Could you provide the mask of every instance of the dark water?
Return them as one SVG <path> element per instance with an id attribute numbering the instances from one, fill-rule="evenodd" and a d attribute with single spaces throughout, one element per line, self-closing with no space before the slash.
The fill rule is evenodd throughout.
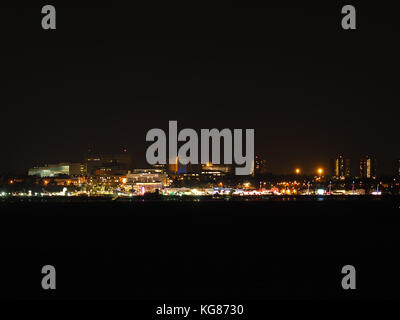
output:
<path id="1" fill-rule="evenodd" d="M 400 297 L 400 250 L 400 202 L 398 198 L 388 198 L 383 200 L 327 201 L 168 201 L 118 202 L 104 201 L 82 202 L 0 202 L 1 299 L 132 299 L 137 301 L 168 300 L 219 299 L 234 301 L 250 301 L 290 299 L 391 299 Z M 41 289 L 41 267 L 46 264 L 55 265 L 57 272 L 57 291 L 46 292 Z M 348 264 L 355 265 L 357 272 L 357 291 L 344 291 L 341 286 L 341 267 Z"/>

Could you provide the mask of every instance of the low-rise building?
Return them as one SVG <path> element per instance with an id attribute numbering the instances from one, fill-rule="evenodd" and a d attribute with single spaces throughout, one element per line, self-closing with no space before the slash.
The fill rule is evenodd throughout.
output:
<path id="1" fill-rule="evenodd" d="M 57 164 L 51 164 L 39 167 L 30 168 L 27 175 L 31 176 L 50 177 L 54 177 L 59 175 L 78 176 L 82 176 L 86 175 L 86 165 L 79 163 L 61 163 Z"/>
<path id="2" fill-rule="evenodd" d="M 131 172 L 130 170 L 126 176 L 126 185 L 130 186 L 132 190 L 142 194 L 149 192 L 153 192 L 158 189 L 160 190 L 167 186 L 171 183 L 168 176 L 165 171 L 158 169 L 135 169 Z"/>

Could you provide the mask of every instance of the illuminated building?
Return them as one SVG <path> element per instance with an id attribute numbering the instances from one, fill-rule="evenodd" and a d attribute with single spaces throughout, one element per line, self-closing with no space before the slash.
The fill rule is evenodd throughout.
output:
<path id="1" fill-rule="evenodd" d="M 178 164 L 178 169 L 177 173 L 180 174 L 188 173 L 187 172 L 187 165 L 186 165 L 179 163 Z"/>
<path id="2" fill-rule="evenodd" d="M 126 177 L 127 179 L 127 183 L 148 182 L 160 182 L 164 185 L 168 185 L 168 176 L 163 170 L 155 169 L 134 169 L 133 171 L 129 171 Z"/>
<path id="3" fill-rule="evenodd" d="M 209 174 L 216 173 L 220 173 L 220 175 L 231 174 L 233 171 L 233 167 L 232 165 L 216 164 L 212 164 L 211 162 L 206 164 L 201 165 L 201 170 L 202 174 Z"/>
<path id="4" fill-rule="evenodd" d="M 153 192 L 158 189 L 159 190 L 170 184 L 168 176 L 165 171 L 157 169 L 134 169 L 133 172 L 128 172 L 126 179 L 126 184 L 132 186 L 132 189 L 136 191 L 141 194 L 148 192 Z"/>
<path id="5" fill-rule="evenodd" d="M 171 159 L 170 158 L 168 169 L 170 172 L 176 174 L 178 171 L 179 164 L 179 160 L 178 157 L 176 157 Z"/>
<path id="6" fill-rule="evenodd" d="M 101 169 L 97 169 L 94 173 L 94 175 L 99 176 L 110 176 L 108 177 L 115 176 L 121 176 L 126 174 L 127 172 L 127 170 L 126 169 L 114 168 L 99 168 Z"/>
<path id="7" fill-rule="evenodd" d="M 360 158 L 360 177 L 365 179 L 375 179 L 376 177 L 376 159 L 368 156 L 367 156 Z"/>
<path id="8" fill-rule="evenodd" d="M 192 172 L 191 176 L 186 175 L 185 179 L 190 180 L 196 180 L 204 182 L 216 182 L 220 180 L 224 176 L 232 174 L 234 169 L 232 165 L 228 165 L 218 164 L 206 163 L 208 164 L 203 164 L 201 165 L 201 169 L 199 172 L 193 173 Z"/>
<path id="9" fill-rule="evenodd" d="M 99 189 L 96 191 L 111 191 L 118 187 L 120 185 L 121 181 L 124 176 L 118 175 L 115 176 L 111 175 L 93 175 L 88 177 L 87 182 L 90 187 L 95 189 Z"/>
<path id="10" fill-rule="evenodd" d="M 155 164 L 151 166 L 155 169 L 156 169 L 164 171 L 168 170 L 167 169 L 167 164 Z"/>
<path id="11" fill-rule="evenodd" d="M 333 170 L 333 175 L 338 179 L 343 180 L 350 176 L 351 174 L 351 160 L 346 158 L 345 159 L 343 155 L 339 155 L 334 161 Z"/>
<path id="12" fill-rule="evenodd" d="M 76 178 L 56 178 L 54 179 L 54 183 L 59 186 L 72 186 L 70 185 L 76 186 L 80 186 L 88 181 L 86 179 L 85 177 L 78 177 Z"/>
<path id="13" fill-rule="evenodd" d="M 266 160 L 258 156 L 255 157 L 254 174 L 257 176 L 261 175 L 265 175 L 267 172 L 267 167 Z"/>
<path id="14" fill-rule="evenodd" d="M 185 165 L 179 162 L 179 158 L 177 157 L 170 159 L 168 166 L 168 172 L 173 176 L 187 172 L 187 165 Z"/>
<path id="15" fill-rule="evenodd" d="M 200 173 L 193 172 L 189 172 L 184 174 L 183 175 L 183 180 L 188 181 L 200 181 Z"/>
<path id="16" fill-rule="evenodd" d="M 118 154 L 92 154 L 90 151 L 85 158 L 85 163 L 87 166 L 87 171 L 88 175 L 107 174 L 111 175 L 118 174 L 125 174 L 131 169 L 132 159 L 130 155 L 126 152 Z"/>
<path id="17" fill-rule="evenodd" d="M 52 177 L 60 175 L 77 176 L 82 176 L 86 175 L 87 170 L 85 164 L 79 163 L 61 163 L 59 164 L 51 164 L 40 167 L 36 167 L 29 169 L 28 174 L 29 176 Z"/>

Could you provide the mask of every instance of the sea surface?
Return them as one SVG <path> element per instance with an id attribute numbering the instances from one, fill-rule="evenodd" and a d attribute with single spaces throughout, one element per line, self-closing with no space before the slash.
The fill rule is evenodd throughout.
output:
<path id="1" fill-rule="evenodd" d="M 400 197 L 360 197 L 344 200 L 340 198 L 297 197 L 252 200 L 203 199 L 189 200 L 185 198 L 162 201 L 156 198 L 138 198 L 133 201 L 102 199 L 4 199 L 0 201 L 0 249 L 1 299 L 67 300 L 120 299 L 136 301 L 185 301 L 210 299 L 236 301 L 363 299 L 400 299 Z M 56 266 L 57 290 L 50 292 L 41 289 L 41 267 L 48 264 Z M 353 265 L 357 272 L 357 290 L 345 291 L 341 285 L 343 265 Z"/>

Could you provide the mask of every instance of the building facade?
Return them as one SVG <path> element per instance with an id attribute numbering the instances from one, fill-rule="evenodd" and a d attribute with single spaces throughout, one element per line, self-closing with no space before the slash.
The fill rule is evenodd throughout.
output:
<path id="1" fill-rule="evenodd" d="M 347 158 L 346 159 L 343 155 L 339 155 L 334 161 L 333 170 L 333 174 L 337 179 L 344 180 L 349 177 L 351 176 L 351 160 Z"/>
<path id="2" fill-rule="evenodd" d="M 376 163 L 376 159 L 367 155 L 367 156 L 361 158 L 360 161 L 360 177 L 364 179 L 375 179 L 376 177 L 377 166 Z"/>
<path id="3" fill-rule="evenodd" d="M 84 162 L 87 167 L 87 173 L 91 176 L 100 174 L 102 175 L 109 174 L 107 175 L 121 174 L 125 174 L 131 169 L 132 163 L 132 157 L 128 153 L 112 154 L 95 154 L 89 153 L 85 158 Z"/>
<path id="4" fill-rule="evenodd" d="M 57 164 L 50 164 L 40 167 L 36 167 L 29 169 L 28 174 L 29 176 L 52 177 L 61 175 L 76 176 L 85 176 L 87 173 L 86 165 L 81 163 L 61 163 Z"/>
<path id="5" fill-rule="evenodd" d="M 130 170 L 126 176 L 126 184 L 131 187 L 131 189 L 135 191 L 139 194 L 150 193 L 156 190 L 160 190 L 169 185 L 170 181 L 167 174 L 164 170 L 154 169 L 135 169 L 131 172 Z"/>
<path id="6" fill-rule="evenodd" d="M 258 176 L 267 174 L 267 164 L 266 160 L 256 155 L 254 162 L 254 175 Z"/>
<path id="7" fill-rule="evenodd" d="M 223 175 L 231 174 L 233 171 L 233 166 L 228 164 L 218 164 L 209 163 L 205 164 L 202 164 L 201 167 L 201 172 L 202 174 L 206 174 L 216 172 L 220 173 Z"/>

